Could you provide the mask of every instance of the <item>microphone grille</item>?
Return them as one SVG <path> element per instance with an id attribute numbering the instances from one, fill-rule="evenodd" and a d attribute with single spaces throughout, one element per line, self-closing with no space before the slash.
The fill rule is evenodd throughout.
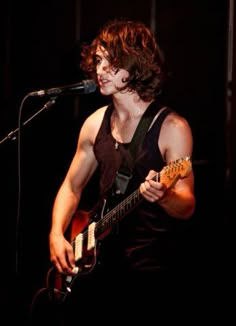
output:
<path id="1" fill-rule="evenodd" d="M 86 94 L 90 93 L 95 92 L 96 88 L 96 84 L 94 80 L 84 80 L 83 82 L 84 86 L 84 90 L 85 94 Z"/>

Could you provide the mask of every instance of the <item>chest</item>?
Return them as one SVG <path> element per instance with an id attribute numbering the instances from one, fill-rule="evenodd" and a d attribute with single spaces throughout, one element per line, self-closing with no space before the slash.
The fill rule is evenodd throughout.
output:
<path id="1" fill-rule="evenodd" d="M 111 119 L 111 133 L 114 139 L 121 143 L 130 143 L 136 130 L 140 120 L 140 118 L 136 118 L 138 119 L 127 119 L 129 120 L 120 121 L 117 119 Z"/>

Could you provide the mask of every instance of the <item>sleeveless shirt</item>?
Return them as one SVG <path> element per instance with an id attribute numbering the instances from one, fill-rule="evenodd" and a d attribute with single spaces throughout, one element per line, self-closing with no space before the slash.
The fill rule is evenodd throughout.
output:
<path id="1" fill-rule="evenodd" d="M 119 222 L 114 228 L 113 232 L 104 240 L 103 251 L 104 261 L 118 266 L 120 270 L 123 266 L 130 271 L 153 271 L 168 267 L 172 260 L 174 255 L 175 239 L 174 232 L 177 228 L 178 224 L 175 219 L 171 217 L 156 203 L 150 203 L 144 200 Z M 122 163 L 132 172 L 132 177 L 130 180 L 124 197 L 139 187 L 140 183 L 142 183 L 150 170 L 161 171 L 166 164 L 163 159 L 158 144 L 159 136 L 162 124 L 166 116 L 173 111 L 167 107 L 161 112 L 147 132 L 142 145 L 133 163 L 132 156 L 128 149 L 128 144 L 119 143 L 118 149 L 115 149 L 115 140 L 111 133 L 110 118 L 114 107 L 110 104 L 106 109 L 102 123 L 97 135 L 94 146 L 94 152 L 99 165 L 100 190 L 101 198 L 104 198 L 112 188 L 115 180 L 116 174 Z M 155 101 L 157 108 L 157 114 L 160 109 L 160 105 Z"/>

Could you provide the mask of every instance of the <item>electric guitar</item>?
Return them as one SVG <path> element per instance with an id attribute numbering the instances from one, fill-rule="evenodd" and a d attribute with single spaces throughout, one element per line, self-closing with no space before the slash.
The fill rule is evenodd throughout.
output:
<path id="1" fill-rule="evenodd" d="M 97 260 L 97 250 L 99 241 L 103 239 L 106 235 L 110 233 L 112 226 L 118 223 L 123 218 L 144 199 L 139 190 L 137 189 L 117 205 L 111 209 L 108 207 L 106 199 L 97 207 L 91 211 L 87 212 L 82 210 L 78 210 L 73 218 L 71 226 L 70 235 L 71 244 L 72 244 L 75 256 L 76 266 L 74 269 L 75 275 L 62 275 L 53 270 L 56 274 L 56 286 L 53 290 L 59 300 L 65 300 L 66 296 L 71 292 L 72 286 L 77 277 L 91 272 L 95 267 Z M 185 158 L 182 158 L 168 164 L 158 173 L 157 173 L 153 179 L 165 184 L 168 188 L 173 187 L 178 180 L 187 177 L 192 167 L 191 161 L 189 157 Z"/>

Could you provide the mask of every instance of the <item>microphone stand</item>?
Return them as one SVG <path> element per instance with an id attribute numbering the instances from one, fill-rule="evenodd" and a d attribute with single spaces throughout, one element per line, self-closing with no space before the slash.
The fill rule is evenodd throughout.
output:
<path id="1" fill-rule="evenodd" d="M 22 126 L 24 126 L 30 122 L 32 120 L 38 115 L 45 110 L 46 110 L 52 107 L 56 102 L 56 97 L 52 97 L 43 107 L 28 119 L 22 123 Z M 10 132 L 0 141 L 0 145 L 4 143 L 5 141 L 9 139 L 12 140 L 16 140 L 16 135 L 19 131 L 19 127 L 14 130 Z"/>
<path id="2" fill-rule="evenodd" d="M 21 195 L 22 197 L 21 190 L 21 128 L 26 125 L 42 112 L 52 107 L 56 102 L 57 97 L 53 97 L 48 101 L 47 102 L 44 106 L 24 122 L 21 122 L 21 118 L 23 106 L 25 101 L 30 95 L 31 94 L 28 94 L 22 99 L 19 111 L 18 126 L 19 127 L 7 134 L 7 136 L 3 138 L 0 142 L 0 144 L 3 144 L 7 139 L 16 140 L 17 138 L 17 133 L 18 135 L 18 197 L 17 214 L 16 221 L 15 238 L 16 252 L 15 261 L 16 277 L 18 278 L 20 273 L 19 254 L 19 236 L 20 222 L 21 200 Z"/>

